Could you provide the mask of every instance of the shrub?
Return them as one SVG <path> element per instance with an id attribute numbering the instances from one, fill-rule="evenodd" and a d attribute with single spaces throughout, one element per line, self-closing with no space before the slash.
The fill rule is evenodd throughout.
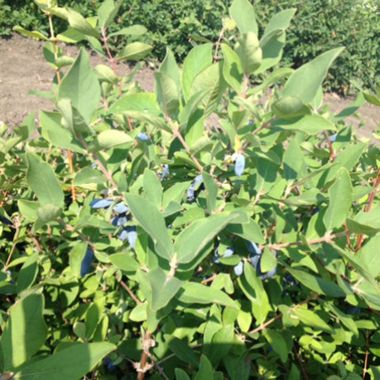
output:
<path id="1" fill-rule="evenodd" d="M 48 37 L 45 55 L 57 71 L 50 96 L 55 110 L 40 112 L 37 126 L 33 114 L 12 132 L 3 125 L 0 131 L 1 234 L 2 266 L 0 281 L 1 314 L 0 365 L 3 378 L 74 380 L 86 375 L 96 379 L 163 378 L 174 379 L 324 378 L 355 379 L 368 375 L 375 379 L 380 367 L 378 354 L 380 297 L 379 274 L 379 149 L 359 141 L 343 119 L 354 107 L 334 116 L 323 105 L 322 83 L 342 48 L 331 49 L 296 70 L 279 66 L 287 28 L 296 10 L 290 8 L 274 16 L 259 37 L 252 6 L 245 0 L 235 0 L 228 11 L 238 29 L 229 23 L 230 44 L 222 43 L 217 53 L 209 42 L 193 48 L 179 67 L 170 49 L 156 74 L 156 93 L 142 92 L 130 77 L 120 79 L 111 70 L 115 57 L 108 57 L 110 65 L 91 68 L 87 51 L 82 49 L 63 77 L 60 64 L 67 61 L 57 47 L 57 38 Z M 106 0 L 98 14 L 99 24 L 91 24 L 74 11 L 50 7 L 40 0 L 41 7 L 50 16 L 57 15 L 71 24 L 70 36 L 85 37 L 100 53 L 107 36 L 101 26 L 111 23 L 115 3 Z M 379 92 L 364 95 L 370 102 L 380 105 Z M 251 78 L 260 83 L 250 87 Z"/>

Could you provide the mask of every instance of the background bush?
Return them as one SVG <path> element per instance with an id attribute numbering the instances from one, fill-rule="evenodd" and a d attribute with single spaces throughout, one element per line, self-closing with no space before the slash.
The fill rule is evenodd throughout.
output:
<path id="1" fill-rule="evenodd" d="M 380 6 L 377 0 L 260 0 L 255 2 L 258 18 L 265 22 L 271 14 L 281 9 L 295 6 L 298 10 L 288 34 L 284 64 L 292 63 L 296 68 L 328 49 L 343 44 L 347 49 L 329 74 L 326 84 L 328 90 L 348 94 L 352 79 L 358 80 L 371 89 L 379 81 L 380 71 L 380 51 L 379 47 L 380 33 Z M 153 53 L 160 61 L 164 57 L 166 46 L 170 46 L 178 58 L 182 59 L 190 49 L 197 36 L 215 41 L 222 26 L 222 18 L 226 13 L 231 0 L 206 0 L 194 2 L 189 0 L 150 0 L 143 2 L 136 0 L 126 0 L 122 2 L 116 27 L 139 23 L 145 25 L 149 32 L 148 39 L 155 47 Z M 26 0 L 0 0 L 0 35 L 9 37 L 13 25 L 18 24 L 26 28 L 46 28 L 45 21 L 38 11 L 34 3 Z M 60 0 L 60 5 L 70 6 L 87 15 L 92 15 L 101 1 L 95 0 Z"/>

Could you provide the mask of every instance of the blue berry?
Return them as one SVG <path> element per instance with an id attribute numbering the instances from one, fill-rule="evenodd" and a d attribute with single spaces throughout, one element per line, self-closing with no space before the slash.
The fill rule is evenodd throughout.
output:
<path id="1" fill-rule="evenodd" d="M 335 142 L 337 137 L 337 134 L 333 134 L 335 135 L 331 135 L 329 138 L 330 143 L 331 142 Z"/>
<path id="2" fill-rule="evenodd" d="M 141 134 L 140 132 L 137 136 L 137 139 L 141 141 L 146 142 L 150 140 L 150 138 L 147 134 L 142 132 Z"/>
<path id="3" fill-rule="evenodd" d="M 136 226 L 127 226 L 126 228 L 125 226 L 119 235 L 119 239 L 124 242 L 126 239 L 132 249 L 135 249 L 137 239 L 137 235 Z"/>
<path id="4" fill-rule="evenodd" d="M 239 153 L 237 154 L 236 155 L 235 165 L 234 169 L 235 173 L 237 176 L 241 176 L 243 174 L 245 167 L 245 159 L 243 155 Z"/>
<path id="5" fill-rule="evenodd" d="M 189 202 L 193 202 L 195 199 L 195 191 L 198 190 L 199 186 L 201 185 L 203 181 L 203 177 L 202 175 L 198 175 L 193 181 L 187 191 L 187 199 Z"/>
<path id="6" fill-rule="evenodd" d="M 244 267 L 243 262 L 244 261 L 240 261 L 239 264 L 237 264 L 234 268 L 234 272 L 237 276 L 241 276 L 243 272 Z"/>
<path id="7" fill-rule="evenodd" d="M 85 255 L 81 263 L 80 274 L 81 277 L 83 277 L 88 274 L 91 273 L 92 269 L 92 265 L 94 260 L 94 253 L 91 247 L 90 246 L 87 250 Z"/>
<path id="8" fill-rule="evenodd" d="M 128 221 L 128 218 L 125 216 L 117 216 L 112 219 L 112 225 L 119 227 L 122 226 L 126 225 Z"/>
<path id="9" fill-rule="evenodd" d="M 90 203 L 90 207 L 94 209 L 105 209 L 109 207 L 113 202 L 112 200 L 108 199 L 95 199 Z"/>
<path id="10" fill-rule="evenodd" d="M 164 164 L 163 167 L 163 169 L 159 176 L 161 181 L 168 177 L 169 177 L 170 173 L 169 166 L 166 164 Z"/>
<path id="11" fill-rule="evenodd" d="M 230 247 L 226 249 L 226 250 L 222 256 L 219 256 L 218 248 L 215 249 L 214 253 L 213 262 L 217 264 L 218 263 L 220 262 L 220 258 L 226 258 L 231 256 L 235 253 L 234 252 L 233 248 Z"/>
<path id="12" fill-rule="evenodd" d="M 124 203 L 118 203 L 113 209 L 117 214 L 121 214 L 126 213 L 130 210 L 129 209 Z"/>

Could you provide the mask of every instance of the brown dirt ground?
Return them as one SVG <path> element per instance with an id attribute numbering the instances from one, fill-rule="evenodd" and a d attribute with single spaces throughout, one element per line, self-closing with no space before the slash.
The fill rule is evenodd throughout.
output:
<path id="1" fill-rule="evenodd" d="M 16 125 L 21 122 L 26 115 L 32 111 L 37 112 L 41 109 L 49 109 L 51 106 L 50 102 L 39 97 L 29 95 L 30 90 L 39 90 L 44 91 L 49 90 L 53 76 L 53 70 L 46 62 L 43 56 L 42 43 L 15 35 L 9 39 L 0 39 L 0 120 L 11 126 Z M 380 121 L 380 108 L 365 103 L 360 109 L 356 117 L 347 118 L 347 122 L 357 126 L 362 125 L 358 130 L 359 135 L 370 139 L 374 142 L 373 134 L 379 125 Z M 332 111 L 337 113 L 351 103 L 353 99 L 341 98 L 334 94 L 327 94 L 324 99 Z M 137 79 L 142 87 L 146 90 L 152 90 L 154 81 L 152 71 L 146 67 L 137 75 Z M 131 71 L 127 64 L 119 64 L 116 68 L 117 75 L 124 75 Z M 75 56 L 78 49 L 69 46 L 66 50 L 68 55 Z M 91 61 L 93 65 L 101 63 L 101 59 L 93 54 Z"/>

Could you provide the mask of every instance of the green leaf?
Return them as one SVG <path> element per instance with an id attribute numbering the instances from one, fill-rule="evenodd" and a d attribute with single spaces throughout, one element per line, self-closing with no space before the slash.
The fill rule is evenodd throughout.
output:
<path id="1" fill-rule="evenodd" d="M 139 36 L 144 34 L 148 31 L 147 30 L 143 25 L 135 24 L 137 25 L 134 25 L 127 27 L 121 29 L 116 32 L 110 33 L 109 36 L 110 37 L 121 35 L 132 36 Z"/>
<path id="2" fill-rule="evenodd" d="M 162 257 L 168 260 L 172 258 L 174 252 L 173 245 L 169 236 L 163 216 L 160 213 L 155 205 L 147 199 L 138 195 L 128 194 L 126 197 L 128 205 L 130 208 L 133 215 L 152 239 L 155 243 L 157 254 Z"/>
<path id="3" fill-rule="evenodd" d="M 238 279 L 239 285 L 247 297 L 251 302 L 252 312 L 255 317 L 258 324 L 263 323 L 265 320 L 271 308 L 268 297 L 261 280 L 257 275 L 256 271 L 249 262 L 244 262 L 244 276 Z"/>
<path id="4" fill-rule="evenodd" d="M 160 268 L 150 271 L 147 275 L 151 288 L 151 292 L 148 298 L 148 301 L 151 307 L 152 311 L 157 311 L 162 308 L 166 306 L 173 298 L 177 293 L 181 287 L 182 281 L 175 277 L 169 276 L 169 273 L 165 272 Z"/>
<path id="5" fill-rule="evenodd" d="M 254 220 L 250 219 L 248 223 L 240 224 L 231 224 L 227 227 L 227 231 L 238 236 L 239 236 L 248 241 L 253 241 L 256 243 L 261 244 L 265 241 L 262 233 L 259 226 Z"/>
<path id="6" fill-rule="evenodd" d="M 380 257 L 379 253 L 380 241 L 380 234 L 378 234 L 371 238 L 357 254 L 360 263 L 364 264 L 370 274 L 375 278 L 380 274 Z"/>
<path id="7" fill-rule="evenodd" d="M 160 115 L 160 110 L 157 101 L 155 93 L 141 92 L 143 93 L 134 93 L 125 95 L 116 101 L 110 108 L 109 112 L 112 114 L 117 113 L 121 113 L 129 111 L 137 111 L 147 113 L 154 115 Z"/>
<path id="8" fill-rule="evenodd" d="M 73 135 L 69 130 L 62 127 L 61 122 L 61 117 L 60 113 L 56 112 L 40 112 L 40 119 L 41 133 L 44 138 L 56 147 L 61 148 L 68 149 L 74 152 L 82 153 L 83 151 L 82 147 L 75 141 Z"/>
<path id="9" fill-rule="evenodd" d="M 163 193 L 162 186 L 160 181 L 155 173 L 147 168 L 146 168 L 144 172 L 143 179 L 143 185 L 144 189 L 145 197 L 150 200 L 154 203 L 156 207 L 161 209 L 162 205 L 162 201 Z"/>
<path id="10" fill-rule="evenodd" d="M 214 370 L 211 363 L 210 362 L 206 356 L 202 354 L 199 365 L 199 369 L 194 378 L 194 380 L 210 380 L 214 378 Z"/>
<path id="11" fill-rule="evenodd" d="M 287 362 L 289 351 L 288 346 L 282 334 L 275 330 L 271 329 L 264 329 L 263 334 L 266 339 L 275 352 L 278 354 L 282 362 L 285 363 Z"/>
<path id="12" fill-rule="evenodd" d="M 197 283 L 193 282 L 185 282 L 182 287 L 182 291 L 179 293 L 178 298 L 181 302 L 188 304 L 217 304 L 225 306 L 230 306 L 234 308 L 238 308 L 237 303 L 224 293 L 220 290 Z"/>
<path id="13" fill-rule="evenodd" d="M 166 55 L 159 68 L 158 72 L 166 75 L 172 79 L 176 84 L 178 91 L 180 91 L 180 70 L 174 56 L 173 52 L 168 48 L 167 47 Z"/>
<path id="14" fill-rule="evenodd" d="M 238 41 L 238 45 L 236 51 L 240 59 L 242 66 L 244 74 L 248 76 L 251 75 L 254 71 L 260 67 L 262 60 L 262 50 L 258 39 L 256 34 L 252 32 L 243 33 Z"/>
<path id="15" fill-rule="evenodd" d="M 221 73 L 221 64 L 216 63 L 207 67 L 197 75 L 194 79 L 192 84 L 190 93 L 190 97 L 197 93 L 203 92 L 208 94 L 202 99 L 202 105 L 205 110 L 205 116 L 207 116 L 214 111 L 218 104 L 224 92 L 225 86 Z"/>
<path id="16" fill-rule="evenodd" d="M 139 42 L 132 42 L 124 47 L 118 55 L 117 57 L 119 61 L 120 60 L 138 61 L 144 58 L 151 52 L 152 48 L 152 46 L 145 43 Z"/>
<path id="17" fill-rule="evenodd" d="M 262 257 L 260 263 L 261 271 L 264 272 L 268 272 L 275 268 L 277 264 L 277 260 L 275 255 L 270 249 L 266 248 L 265 248 L 263 252 Z"/>
<path id="18" fill-rule="evenodd" d="M 286 38 L 285 30 L 290 26 L 290 22 L 296 11 L 295 7 L 281 11 L 273 16 L 272 17 L 265 29 L 265 30 L 260 42 L 263 53 L 263 59 L 259 68 L 256 72 L 257 74 L 265 71 L 279 63 L 281 59 Z"/>
<path id="19" fill-rule="evenodd" d="M 20 34 L 25 37 L 30 38 L 32 38 L 38 40 L 42 40 L 47 41 L 48 39 L 48 37 L 42 33 L 38 31 L 29 31 L 18 25 L 17 25 L 13 27 L 13 31 L 14 31 Z"/>
<path id="20" fill-rule="evenodd" d="M 64 194 L 61 188 L 52 168 L 48 164 L 44 162 L 36 155 L 28 152 L 26 156 L 28 162 L 27 179 L 28 184 L 35 194 L 37 195 L 40 205 L 52 204 L 58 207 L 62 208 L 64 204 Z"/>
<path id="21" fill-rule="evenodd" d="M 4 371 L 9 371 L 23 364 L 35 354 L 41 347 L 44 343 L 47 335 L 47 328 L 43 318 L 44 300 L 42 294 L 30 294 L 15 303 L 9 310 L 9 318 L 1 338 L 0 344 L 3 363 Z"/>
<path id="22" fill-rule="evenodd" d="M 100 7 L 99 7 L 97 12 L 98 16 L 98 20 L 100 29 L 107 27 L 114 19 L 120 7 L 121 3 L 119 0 L 116 4 L 115 4 L 113 0 L 104 0 Z"/>
<path id="23" fill-rule="evenodd" d="M 26 221 L 31 222 L 35 222 L 38 218 L 38 216 L 37 211 L 40 206 L 38 202 L 25 200 L 18 200 L 17 204 L 20 212 L 23 217 L 24 217 Z"/>
<path id="24" fill-rule="evenodd" d="M 81 277 L 81 265 L 84 258 L 85 257 L 88 246 L 88 244 L 84 242 L 76 242 L 76 243 L 69 253 L 69 265 L 73 274 L 78 278 Z"/>
<path id="25" fill-rule="evenodd" d="M 332 332 L 332 328 L 320 317 L 315 313 L 311 311 L 304 308 L 299 307 L 297 308 L 290 309 L 291 317 L 292 318 L 299 319 L 300 322 L 317 330 L 321 330 L 327 332 Z"/>
<path id="26" fill-rule="evenodd" d="M 58 351 L 44 359 L 34 361 L 22 367 L 15 375 L 15 380 L 27 378 L 29 380 L 41 380 L 41 378 L 47 378 L 50 380 L 78 380 L 84 376 L 94 368 L 103 358 L 116 349 L 116 346 L 107 342 L 99 342 L 97 343 L 77 343 L 73 344 L 67 348 Z"/>
<path id="27" fill-rule="evenodd" d="M 61 99 L 67 98 L 71 100 L 72 106 L 76 108 L 86 123 L 90 123 L 92 116 L 96 110 L 101 97 L 100 86 L 97 77 L 90 64 L 88 53 L 82 48 L 77 58 L 72 66 L 63 79 L 59 87 L 58 96 Z"/>
<path id="28" fill-rule="evenodd" d="M 251 32 L 258 34 L 258 26 L 256 20 L 256 15 L 253 7 L 251 3 L 247 0 L 234 0 L 231 5 L 229 9 L 229 13 L 231 17 L 236 23 L 239 29 L 240 33 L 244 33 Z"/>
<path id="29" fill-rule="evenodd" d="M 186 363 L 193 365 L 195 367 L 198 365 L 199 361 L 199 357 L 195 354 L 193 349 L 189 346 L 188 342 L 184 341 L 175 337 L 174 338 L 170 340 L 169 347 L 170 349 L 175 355 L 177 357 Z"/>
<path id="30" fill-rule="evenodd" d="M 222 43 L 221 50 L 223 54 L 223 76 L 225 81 L 238 93 L 240 93 L 242 89 L 243 73 L 243 69 L 241 61 L 238 54 L 227 45 Z"/>
<path id="31" fill-rule="evenodd" d="M 27 259 L 22 266 L 18 274 L 17 279 L 17 283 L 16 287 L 17 293 L 20 293 L 31 286 L 34 282 L 37 276 L 38 272 L 38 265 L 37 261 L 39 255 L 35 254 L 27 258 Z"/>
<path id="32" fill-rule="evenodd" d="M 237 214 L 232 214 L 228 215 L 216 215 L 198 220 L 194 221 L 177 236 L 174 246 L 174 248 L 180 263 L 188 263 L 196 258 L 201 251 L 216 235 L 237 217 Z"/>
<path id="33" fill-rule="evenodd" d="M 325 225 L 327 230 L 331 230 L 339 227 L 343 224 L 346 219 L 351 208 L 352 198 L 352 188 L 350 176 L 348 172 L 345 168 L 341 168 L 337 174 L 336 179 L 334 183 L 329 190 L 329 204 L 323 219 Z"/>
<path id="34" fill-rule="evenodd" d="M 70 26 L 74 29 L 83 34 L 87 36 L 90 36 L 95 38 L 99 38 L 100 35 L 98 31 L 79 13 L 70 8 L 66 8 L 65 10 L 66 16 Z"/>
<path id="35" fill-rule="evenodd" d="M 303 132 L 312 135 L 328 130 L 337 130 L 333 123 L 322 116 L 318 115 L 306 115 L 302 117 L 297 119 L 284 120 L 286 119 L 277 120 L 273 122 L 273 126 L 278 127 L 285 130 L 294 130 Z"/>
<path id="36" fill-rule="evenodd" d="M 206 192 L 207 208 L 209 213 L 212 213 L 216 206 L 216 204 L 218 189 L 217 185 L 211 176 L 207 173 L 203 173 L 203 180 L 206 188 Z"/>
<path id="37" fill-rule="evenodd" d="M 176 380 L 191 380 L 191 379 L 187 373 L 183 370 L 179 368 L 176 368 L 175 371 Z"/>
<path id="38" fill-rule="evenodd" d="M 117 254 L 110 255 L 109 258 L 111 263 L 124 272 L 129 273 L 134 273 L 140 266 L 138 262 L 131 256 L 127 253 L 115 253 Z"/>
<path id="39" fill-rule="evenodd" d="M 199 45 L 191 49 L 184 61 L 182 75 L 182 83 L 184 96 L 187 101 L 190 97 L 190 91 L 194 80 L 197 75 L 205 69 L 212 64 L 212 44 L 210 43 Z"/>
<path id="40" fill-rule="evenodd" d="M 285 85 L 282 94 L 284 96 L 291 96 L 299 98 L 303 103 L 308 104 L 314 99 L 323 81 L 327 74 L 329 68 L 333 62 L 344 49 L 345 48 L 340 47 L 338 48 L 332 49 L 320 55 L 312 61 L 305 64 L 298 69 L 290 76 Z"/>
<path id="41" fill-rule="evenodd" d="M 102 185 L 106 183 L 106 179 L 102 173 L 98 170 L 94 169 L 90 167 L 84 167 L 84 168 L 77 172 L 73 182 L 74 185 L 80 187 L 95 191 L 97 189 L 97 185 Z"/>
<path id="42" fill-rule="evenodd" d="M 345 295 L 342 289 L 332 281 L 323 278 L 318 276 L 315 276 L 304 271 L 298 270 L 299 269 L 288 268 L 287 270 L 294 278 L 300 282 L 305 286 L 318 294 L 326 295 L 332 297 L 344 297 Z"/>
<path id="43" fill-rule="evenodd" d="M 100 150 L 101 149 L 108 149 L 113 148 L 117 146 L 126 144 L 131 143 L 135 140 L 126 133 L 122 131 L 114 129 L 111 129 L 103 131 L 97 135 L 97 144 Z"/>
<path id="44" fill-rule="evenodd" d="M 157 99 L 163 113 L 168 116 L 175 118 L 178 113 L 179 109 L 179 91 L 176 82 L 168 75 L 163 73 L 157 72 L 155 76 L 156 89 Z"/>
<path id="45" fill-rule="evenodd" d="M 352 219 L 347 220 L 348 227 L 351 232 L 359 233 L 363 233 L 368 235 L 372 235 L 380 231 L 380 207 L 377 207 L 368 212 L 361 211 Z"/>

